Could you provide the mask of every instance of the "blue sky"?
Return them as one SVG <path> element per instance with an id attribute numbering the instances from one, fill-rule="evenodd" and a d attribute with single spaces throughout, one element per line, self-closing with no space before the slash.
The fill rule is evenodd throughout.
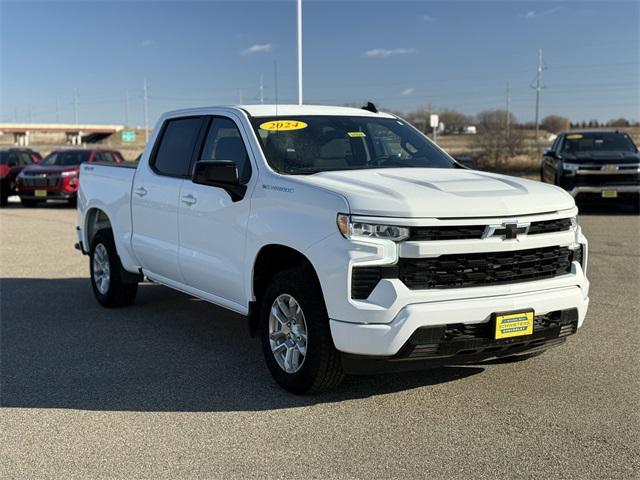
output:
<path id="1" fill-rule="evenodd" d="M 639 118 L 639 3 L 635 1 L 342 1 L 304 0 L 304 64 L 305 102 L 339 104 L 371 100 L 390 109 L 406 112 L 427 105 L 455 108 L 471 115 L 487 108 L 504 108 L 506 81 L 511 83 L 512 109 L 520 121 L 533 120 L 535 91 L 529 87 L 534 79 L 538 48 L 543 48 L 545 64 L 541 116 L 553 113 L 567 115 L 573 120 Z M 56 121 L 74 121 L 74 89 L 78 92 L 79 122 L 123 123 L 125 116 L 125 98 L 128 91 L 130 124 L 143 123 L 142 86 L 145 76 L 149 85 L 151 123 L 163 111 L 188 106 L 259 101 L 259 81 L 263 76 L 265 102 L 274 101 L 274 66 L 277 62 L 279 103 L 296 101 L 296 61 L 295 2 L 291 0 L 170 2 L 136 1 L 111 1 L 41 2 L 0 0 L 1 121 Z"/>

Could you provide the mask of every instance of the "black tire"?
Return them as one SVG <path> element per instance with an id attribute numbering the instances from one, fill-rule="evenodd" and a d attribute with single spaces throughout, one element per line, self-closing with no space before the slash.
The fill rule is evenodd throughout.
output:
<path id="1" fill-rule="evenodd" d="M 97 232 L 92 241 L 89 255 L 90 261 L 91 283 L 94 294 L 99 303 L 103 306 L 108 308 L 112 308 L 130 305 L 135 299 L 138 288 L 138 282 L 127 282 L 123 281 L 123 270 L 115 245 L 113 238 L 113 234 L 111 229 L 104 229 Z M 94 270 L 94 257 L 96 254 L 96 250 L 100 245 L 104 247 L 108 256 L 109 278 L 108 285 L 102 293 L 96 283 L 96 276 Z"/>
<path id="2" fill-rule="evenodd" d="M 335 349 L 330 330 L 328 316 L 318 281 L 309 268 L 298 267 L 279 272 L 271 279 L 261 303 L 260 314 L 260 333 L 263 351 L 268 368 L 278 384 L 286 390 L 295 394 L 316 393 L 333 389 L 339 385 L 345 376 L 339 352 Z M 269 338 L 269 320 L 271 308 L 275 300 L 282 294 L 292 295 L 300 306 L 304 315 L 307 331 L 306 355 L 299 370 L 294 373 L 287 373 L 278 363 L 271 349 Z"/>
<path id="3" fill-rule="evenodd" d="M 37 206 L 38 202 L 37 200 L 30 199 L 26 199 L 21 197 L 21 203 L 23 207 L 28 208 L 32 208 Z"/>

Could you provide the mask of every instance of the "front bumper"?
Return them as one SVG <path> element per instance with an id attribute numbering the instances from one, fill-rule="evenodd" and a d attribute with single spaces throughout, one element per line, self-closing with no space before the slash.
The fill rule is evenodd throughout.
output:
<path id="1" fill-rule="evenodd" d="M 581 194 L 600 194 L 604 191 L 615 191 L 619 194 L 640 194 L 640 185 L 609 185 L 587 186 L 576 186 L 569 190 L 569 192 L 574 198 Z"/>
<path id="2" fill-rule="evenodd" d="M 577 331 L 578 313 L 576 309 L 569 309 L 535 317 L 533 334 L 525 336 L 497 340 L 493 338 L 493 322 L 473 325 L 457 324 L 444 325 L 437 327 L 424 327 L 416 330 L 410 338 L 396 355 L 389 357 L 377 357 L 348 354 L 342 354 L 343 369 L 352 374 L 362 374 L 412 370 L 442 366 L 474 364 L 506 357 L 512 357 L 540 352 L 564 343 L 566 338 Z"/>
<path id="3" fill-rule="evenodd" d="M 35 196 L 35 190 L 19 190 L 18 194 L 22 199 L 43 201 L 50 200 L 69 200 L 73 199 L 77 196 L 77 192 L 71 192 L 60 190 L 46 190 L 46 196 Z"/>
<path id="4" fill-rule="evenodd" d="M 330 320 L 330 326 L 335 346 L 339 351 L 350 354 L 383 357 L 391 357 L 399 353 L 415 332 L 422 328 L 456 324 L 473 325 L 488 325 L 494 313 L 533 309 L 536 316 L 567 310 L 576 309 L 576 329 L 582 325 L 588 308 L 589 298 L 584 296 L 581 288 L 576 286 L 550 290 L 546 290 L 517 295 L 415 304 L 405 306 L 390 324 L 360 324 Z"/>

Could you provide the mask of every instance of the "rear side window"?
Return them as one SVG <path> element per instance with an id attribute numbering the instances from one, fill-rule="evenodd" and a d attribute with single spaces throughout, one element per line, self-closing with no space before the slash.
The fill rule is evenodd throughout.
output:
<path id="1" fill-rule="evenodd" d="M 189 173 L 189 167 L 202 122 L 202 117 L 190 117 L 170 120 L 166 122 L 159 144 L 156 151 L 152 166 L 156 172 L 163 175 L 179 177 L 186 177 Z"/>
<path id="2" fill-rule="evenodd" d="M 97 161 L 102 162 L 106 162 L 111 163 L 115 162 L 114 155 L 110 152 L 98 152 L 96 156 Z"/>
<path id="3" fill-rule="evenodd" d="M 206 139 L 200 160 L 207 161 L 218 161 L 229 160 L 235 162 L 238 170 L 238 174 L 241 182 L 246 183 L 250 179 L 251 173 L 251 167 L 246 148 L 237 126 L 232 120 L 225 118 L 214 118 L 211 123 Z"/>

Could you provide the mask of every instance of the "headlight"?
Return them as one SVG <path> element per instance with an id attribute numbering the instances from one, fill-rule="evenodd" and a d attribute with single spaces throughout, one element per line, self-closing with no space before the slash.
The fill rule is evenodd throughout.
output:
<path id="1" fill-rule="evenodd" d="M 563 170 L 567 172 L 574 173 L 579 169 L 579 165 L 577 164 L 564 162 L 562 163 L 563 167 Z"/>
<path id="2" fill-rule="evenodd" d="M 74 171 L 66 171 L 61 173 L 61 177 L 73 177 L 78 175 L 78 172 Z"/>
<path id="3" fill-rule="evenodd" d="M 394 241 L 401 241 L 409 237 L 409 228 L 379 223 L 364 222 L 345 214 L 338 214 L 337 219 L 338 229 L 344 237 L 349 239 L 356 238 L 367 238 L 386 239 Z"/>

